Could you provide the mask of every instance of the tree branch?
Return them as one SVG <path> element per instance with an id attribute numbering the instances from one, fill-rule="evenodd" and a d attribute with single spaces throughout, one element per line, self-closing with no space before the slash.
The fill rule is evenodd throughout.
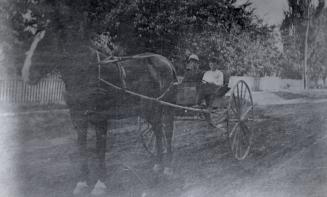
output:
<path id="1" fill-rule="evenodd" d="M 322 12 L 323 9 L 325 5 L 325 0 L 319 0 L 318 7 L 317 5 L 316 11 L 314 15 L 315 18 L 319 17 Z"/>

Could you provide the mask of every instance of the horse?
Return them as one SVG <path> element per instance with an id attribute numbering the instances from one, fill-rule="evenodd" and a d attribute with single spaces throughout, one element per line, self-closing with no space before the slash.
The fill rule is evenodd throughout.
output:
<path id="1" fill-rule="evenodd" d="M 74 195 L 80 195 L 90 190 L 89 182 L 90 172 L 88 164 L 87 141 L 87 132 L 89 123 L 94 126 L 96 134 L 96 183 L 91 192 L 92 195 L 101 195 L 106 193 L 107 187 L 105 183 L 106 177 L 106 162 L 105 164 L 106 151 L 107 129 L 110 128 L 107 119 L 121 119 L 131 117 L 141 117 L 151 125 L 156 138 L 156 153 L 154 170 L 161 173 L 171 170 L 169 164 L 172 158 L 172 142 L 174 118 L 174 110 L 158 103 L 127 94 L 124 90 L 129 90 L 150 97 L 157 98 L 166 93 L 161 99 L 168 102 L 174 103 L 176 98 L 174 91 L 167 91 L 171 84 L 177 82 L 176 72 L 174 67 L 168 59 L 158 54 L 150 53 L 139 54 L 125 60 L 116 63 L 112 62 L 104 63 L 99 67 L 97 54 L 91 49 L 89 40 L 83 38 L 73 40 L 74 36 L 70 36 L 71 41 L 60 41 L 56 33 L 46 29 L 43 29 L 36 34 L 26 56 L 22 70 L 22 77 L 26 83 L 33 85 L 38 83 L 44 76 L 53 71 L 59 72 L 65 85 L 65 101 L 69 110 L 72 123 L 77 133 L 79 176 L 77 183 L 73 191 Z M 119 90 L 107 85 L 99 80 L 99 74 L 103 80 L 112 84 L 123 88 L 123 90 Z M 167 154 L 163 153 L 162 137 L 166 136 L 167 148 Z M 165 134 L 163 136 L 163 118 L 164 120 Z"/>

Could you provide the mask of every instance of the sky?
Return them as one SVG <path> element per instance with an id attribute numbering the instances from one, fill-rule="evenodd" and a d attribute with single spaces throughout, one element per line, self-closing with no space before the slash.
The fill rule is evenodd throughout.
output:
<path id="1" fill-rule="evenodd" d="M 276 30 L 277 35 L 280 35 L 278 26 L 282 23 L 284 13 L 288 8 L 287 0 L 249 0 L 249 1 L 253 3 L 252 6 L 255 10 L 255 14 L 256 14 L 261 18 L 262 18 L 264 22 L 270 25 L 276 25 L 275 32 Z M 277 43 L 277 47 L 282 51 L 283 49 L 282 45 L 283 46 L 280 39 L 279 38 L 280 42 Z M 248 1 L 248 0 L 238 0 L 237 3 L 244 3 Z"/>
<path id="2" fill-rule="evenodd" d="M 281 24 L 283 17 L 283 12 L 288 9 L 287 2 L 287 0 L 249 0 L 253 3 L 253 7 L 257 10 L 255 12 L 259 17 L 264 19 L 264 23 L 265 22 L 269 24 L 273 24 L 277 25 Z"/>
<path id="3" fill-rule="evenodd" d="M 281 24 L 283 17 L 283 13 L 285 9 L 286 11 L 288 7 L 287 4 L 287 0 L 250 0 L 248 1 L 252 2 L 252 7 L 255 8 L 255 12 L 259 17 L 263 19 L 265 23 L 272 25 L 277 25 Z M 241 4 L 246 2 L 249 0 L 238 0 L 236 4 Z"/>
<path id="4" fill-rule="evenodd" d="M 283 17 L 283 12 L 288 9 L 288 7 L 287 0 L 248 0 L 253 3 L 253 7 L 256 9 L 256 13 L 259 17 L 264 19 L 264 23 L 265 22 L 272 25 L 277 25 L 281 24 Z M 246 0 L 238 0 L 239 3 L 242 3 L 248 1 Z M 313 0 L 314 3 L 317 3 L 317 0 Z M 324 1 L 327 3 L 327 0 Z"/>

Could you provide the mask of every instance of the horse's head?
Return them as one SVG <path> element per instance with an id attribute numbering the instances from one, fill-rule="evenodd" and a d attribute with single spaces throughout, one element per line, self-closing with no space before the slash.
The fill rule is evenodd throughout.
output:
<path id="1" fill-rule="evenodd" d="M 53 70 L 56 64 L 56 63 L 53 59 L 55 55 L 56 55 L 52 49 L 54 47 L 50 44 L 46 30 L 42 30 L 35 34 L 34 38 L 31 44 L 29 49 L 26 53 L 26 58 L 25 56 L 24 64 L 22 70 L 22 77 L 24 81 L 30 84 L 34 84 L 38 83 L 40 79 Z"/>

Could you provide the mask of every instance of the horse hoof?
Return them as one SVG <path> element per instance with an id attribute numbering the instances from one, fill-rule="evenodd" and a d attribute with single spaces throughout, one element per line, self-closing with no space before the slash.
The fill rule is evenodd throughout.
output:
<path id="1" fill-rule="evenodd" d="M 159 164 L 155 164 L 153 168 L 153 170 L 155 173 L 159 173 L 161 169 L 161 166 Z"/>
<path id="2" fill-rule="evenodd" d="M 91 192 L 91 195 L 94 196 L 102 196 L 106 194 L 106 192 L 107 188 L 105 184 L 99 180 L 98 180 L 96 184 Z"/>
<path id="3" fill-rule="evenodd" d="M 141 197 L 148 197 L 148 196 L 147 192 L 142 192 Z"/>
<path id="4" fill-rule="evenodd" d="M 84 194 L 88 191 L 88 186 L 86 182 L 86 181 L 82 182 L 79 182 L 77 183 L 75 188 L 73 192 L 73 195 L 76 196 Z"/>
<path id="5" fill-rule="evenodd" d="M 173 170 L 174 169 L 167 167 L 165 167 L 163 173 L 165 175 L 168 177 L 173 177 L 173 173 L 174 175 Z"/>

